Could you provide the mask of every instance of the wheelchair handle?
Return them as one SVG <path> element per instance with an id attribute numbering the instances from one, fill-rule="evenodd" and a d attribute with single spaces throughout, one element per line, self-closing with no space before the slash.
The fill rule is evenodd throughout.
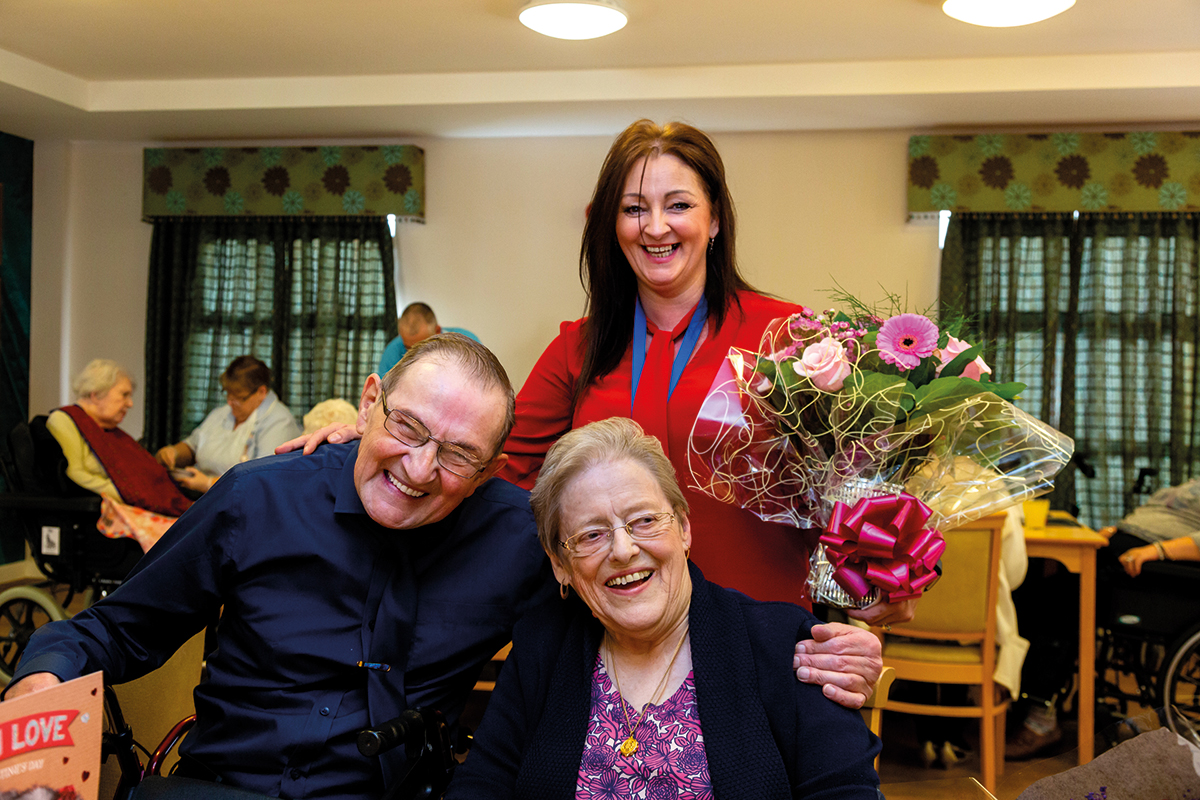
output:
<path id="1" fill-rule="evenodd" d="M 401 716 L 383 723 L 376 729 L 366 729 L 359 732 L 357 739 L 358 750 L 363 756 L 372 757 L 388 751 L 403 744 L 411 758 L 414 750 L 422 749 L 427 734 L 425 720 L 417 710 L 406 710 Z"/>

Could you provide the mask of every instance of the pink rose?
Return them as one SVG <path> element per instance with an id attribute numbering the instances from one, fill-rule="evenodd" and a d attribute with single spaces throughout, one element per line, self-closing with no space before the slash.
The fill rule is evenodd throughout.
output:
<path id="1" fill-rule="evenodd" d="M 776 363 L 793 358 L 800 347 L 800 342 L 793 342 L 780 350 L 769 355 L 768 358 Z"/>
<path id="2" fill-rule="evenodd" d="M 972 344 L 950 336 L 946 347 L 936 351 L 940 362 L 936 373 L 940 376 L 942 369 L 961 353 L 971 348 Z M 983 373 L 992 374 L 992 370 L 981 357 L 977 358 L 963 369 L 961 377 L 979 380 Z"/>
<path id="3" fill-rule="evenodd" d="M 831 337 L 827 337 L 805 348 L 801 359 L 793 364 L 796 373 L 801 376 L 808 377 L 817 389 L 832 392 L 839 391 L 843 386 L 845 378 L 851 373 L 852 367 L 842 344 Z"/>

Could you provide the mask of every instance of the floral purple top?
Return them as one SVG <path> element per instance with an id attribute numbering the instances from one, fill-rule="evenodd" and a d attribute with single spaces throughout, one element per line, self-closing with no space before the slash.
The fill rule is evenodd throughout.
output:
<path id="1" fill-rule="evenodd" d="M 577 800 L 710 800 L 713 796 L 703 738 L 697 708 L 693 673 L 689 673 L 677 691 L 661 704 L 648 707 L 635 732 L 639 748 L 627 758 L 616 750 L 628 736 L 622 708 L 623 701 L 606 672 L 602 659 L 598 654 L 592 682 L 592 700 L 587 737 L 581 759 L 576 795 Z M 625 704 L 632 721 L 638 711 Z"/>

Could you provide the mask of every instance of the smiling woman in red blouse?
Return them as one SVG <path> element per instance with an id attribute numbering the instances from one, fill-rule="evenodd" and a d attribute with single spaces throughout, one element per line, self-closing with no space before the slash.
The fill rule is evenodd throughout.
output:
<path id="1" fill-rule="evenodd" d="M 738 271 L 735 250 L 735 213 L 720 155 L 706 133 L 679 122 L 660 126 L 642 119 L 617 136 L 601 169 L 582 239 L 580 273 L 588 298 L 587 316 L 562 325 L 559 335 L 544 352 L 517 397 L 517 423 L 504 449 L 510 459 L 501 476 L 530 489 L 549 447 L 567 430 L 616 415 L 631 417 L 661 441 L 684 486 L 693 524 L 692 560 L 715 582 L 763 600 L 783 600 L 810 606 L 804 589 L 809 553 L 817 534 L 763 521 L 749 512 L 720 502 L 688 486 L 687 448 L 690 430 L 730 346 L 755 350 L 769 321 L 799 311 L 799 306 L 754 292 Z M 805 650 L 873 655 L 873 638 L 841 626 L 829 626 L 818 635 L 838 634 L 829 641 L 806 645 Z M 910 620 L 914 601 L 893 605 L 877 605 L 853 614 L 875 625 Z"/>

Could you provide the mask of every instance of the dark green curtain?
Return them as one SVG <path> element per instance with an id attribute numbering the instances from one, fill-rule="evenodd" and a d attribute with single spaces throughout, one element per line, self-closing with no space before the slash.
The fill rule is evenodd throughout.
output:
<path id="1" fill-rule="evenodd" d="M 0 132 L 0 449 L 7 449 L 7 435 L 16 425 L 29 420 L 32 207 L 34 142 Z M 0 562 L 7 563 L 23 560 L 25 543 L 21 527 L 7 520 L 8 510 L 0 510 Z M 0 490 L 10 489 L 1 474 Z M 36 413 L 47 413 L 50 409 L 35 409 Z"/>
<path id="2" fill-rule="evenodd" d="M 1177 485 L 1200 472 L 1200 410 L 1197 406 L 1200 342 L 1197 319 L 1199 217 L 1194 214 L 1165 213 L 1065 214 L 953 214 L 942 256 L 941 295 L 944 310 L 960 310 L 971 319 L 975 335 L 990 343 L 988 358 L 998 381 L 1021 380 L 1029 385 L 1017 404 L 1075 439 L 1077 458 L 1092 477 L 1073 467 L 1061 474 L 1051 497 L 1054 508 L 1077 509 L 1083 523 L 1096 527 L 1114 523 L 1138 505 L 1132 491 L 1141 469 L 1156 469 L 1158 486 Z"/>
<path id="3" fill-rule="evenodd" d="M 152 236 L 148 288 L 145 357 L 145 391 L 144 442 L 153 443 L 155 448 L 180 440 L 179 431 L 190 432 L 191 428 L 184 429 L 184 376 L 186 368 L 186 345 L 191 296 L 204 226 L 210 220 L 200 217 L 160 219 L 155 222 Z"/>
<path id="4" fill-rule="evenodd" d="M 29 420 L 29 396 L 32 213 L 34 142 L 0 132 L 0 437 L 5 437 L 15 425 Z M 49 409 L 34 409 L 39 414 L 48 413 Z"/>
<path id="5" fill-rule="evenodd" d="M 275 391 L 298 419 L 319 401 L 338 396 L 356 404 L 364 380 L 374 369 L 395 329 L 392 241 L 385 217 L 211 217 L 156 219 L 151 251 L 146 354 L 146 444 L 152 449 L 182 439 L 214 407 L 226 401 L 217 378 L 234 357 L 253 354 L 271 366 Z"/>

